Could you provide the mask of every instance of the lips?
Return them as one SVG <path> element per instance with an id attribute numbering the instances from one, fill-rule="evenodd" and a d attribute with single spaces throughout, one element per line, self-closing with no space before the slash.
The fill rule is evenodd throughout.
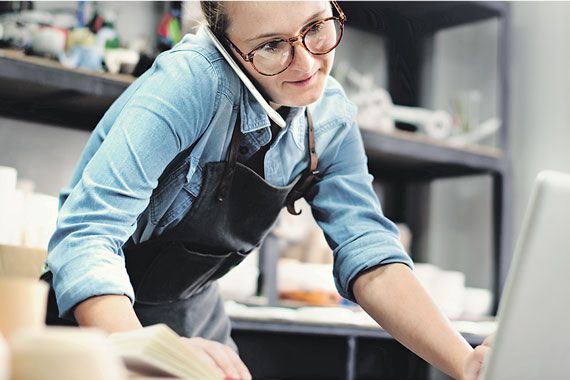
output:
<path id="1" fill-rule="evenodd" d="M 302 82 L 307 81 L 312 78 L 315 74 L 314 72 L 313 74 L 306 77 L 302 79 L 295 81 L 293 82 Z"/>
<path id="2" fill-rule="evenodd" d="M 311 75 L 305 77 L 301 79 L 294 81 L 288 81 L 289 83 L 297 85 L 301 85 L 309 83 L 316 75 L 318 73 L 316 72 Z"/>

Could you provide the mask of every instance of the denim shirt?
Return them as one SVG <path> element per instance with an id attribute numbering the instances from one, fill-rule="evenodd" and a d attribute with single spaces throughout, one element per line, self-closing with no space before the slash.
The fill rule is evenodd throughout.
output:
<path id="1" fill-rule="evenodd" d="M 108 294 L 126 295 L 134 302 L 134 292 L 125 267 L 123 248 L 126 244 L 136 244 L 158 236 L 178 223 L 190 208 L 200 191 L 203 169 L 206 163 L 225 160 L 237 114 L 240 111 L 242 139 L 238 160 L 245 161 L 272 138 L 269 117 L 211 43 L 203 30 L 194 35 L 189 34 L 172 49 L 159 55 L 150 69 L 127 88 L 103 116 L 91 135 L 68 186 L 61 191 L 57 228 L 50 241 L 47 268 L 53 272 L 53 284 L 61 316 L 68 316 L 75 305 L 92 296 Z M 314 121 L 318 168 L 323 176 L 307 196 L 313 214 L 334 253 L 334 279 L 341 296 L 353 300 L 352 282 L 359 273 L 374 266 L 398 262 L 413 265 L 400 243 L 397 228 L 384 216 L 374 191 L 360 134 L 355 119 L 356 109 L 348 100 L 339 84 L 329 76 L 323 94 L 318 101 L 308 106 Z M 286 127 L 281 130 L 264 157 L 265 179 L 274 186 L 286 186 L 307 166 L 307 124 L 303 107 L 292 108 L 286 119 Z M 190 147 L 190 154 L 179 155 Z"/>

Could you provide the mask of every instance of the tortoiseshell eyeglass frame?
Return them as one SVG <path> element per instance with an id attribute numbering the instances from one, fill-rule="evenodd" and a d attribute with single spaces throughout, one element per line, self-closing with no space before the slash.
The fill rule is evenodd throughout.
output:
<path id="1" fill-rule="evenodd" d="M 253 62 L 254 54 L 261 48 L 266 45 L 269 41 L 266 41 L 258 45 L 249 52 L 250 53 L 245 54 L 228 38 L 226 36 L 222 36 L 242 58 L 246 62 L 250 63 L 255 70 L 262 75 L 267 76 L 274 76 L 279 74 L 286 70 L 290 66 L 294 59 L 295 50 L 294 45 L 297 41 L 301 41 L 305 49 L 314 55 L 322 55 L 327 54 L 338 46 L 342 38 L 344 30 L 344 25 L 347 19 L 344 13 L 337 2 L 338 1 L 330 1 L 338 13 L 338 16 L 334 16 L 312 22 L 309 24 L 297 35 L 287 39 L 276 39 L 270 41 L 280 41 L 289 43 L 291 47 L 291 57 L 288 64 L 281 70 L 275 73 L 269 74 L 259 71 Z M 325 52 L 314 53 L 306 46 L 305 39 L 306 34 L 317 24 L 325 22 L 331 20 L 338 20 L 340 25 L 340 33 L 337 41 L 335 45 Z"/>

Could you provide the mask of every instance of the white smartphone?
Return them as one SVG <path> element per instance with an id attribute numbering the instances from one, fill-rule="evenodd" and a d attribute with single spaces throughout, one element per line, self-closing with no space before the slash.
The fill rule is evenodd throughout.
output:
<path id="1" fill-rule="evenodd" d="M 286 125 L 285 121 L 277 111 L 273 109 L 247 76 L 242 70 L 222 44 L 210 29 L 209 27 L 204 27 L 216 47 L 229 64 L 230 66 L 238 76 L 255 98 L 262 106 L 272 120 L 283 129 Z"/>

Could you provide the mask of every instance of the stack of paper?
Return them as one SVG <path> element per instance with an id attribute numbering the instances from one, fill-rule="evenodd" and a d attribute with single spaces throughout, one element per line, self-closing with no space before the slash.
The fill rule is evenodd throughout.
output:
<path id="1" fill-rule="evenodd" d="M 183 343 L 180 337 L 166 325 L 158 324 L 141 329 L 111 334 L 109 339 L 120 355 L 128 369 L 132 372 L 146 376 L 172 376 L 183 379 L 220 380 L 225 379 L 220 370 L 203 361 L 199 356 Z"/>

